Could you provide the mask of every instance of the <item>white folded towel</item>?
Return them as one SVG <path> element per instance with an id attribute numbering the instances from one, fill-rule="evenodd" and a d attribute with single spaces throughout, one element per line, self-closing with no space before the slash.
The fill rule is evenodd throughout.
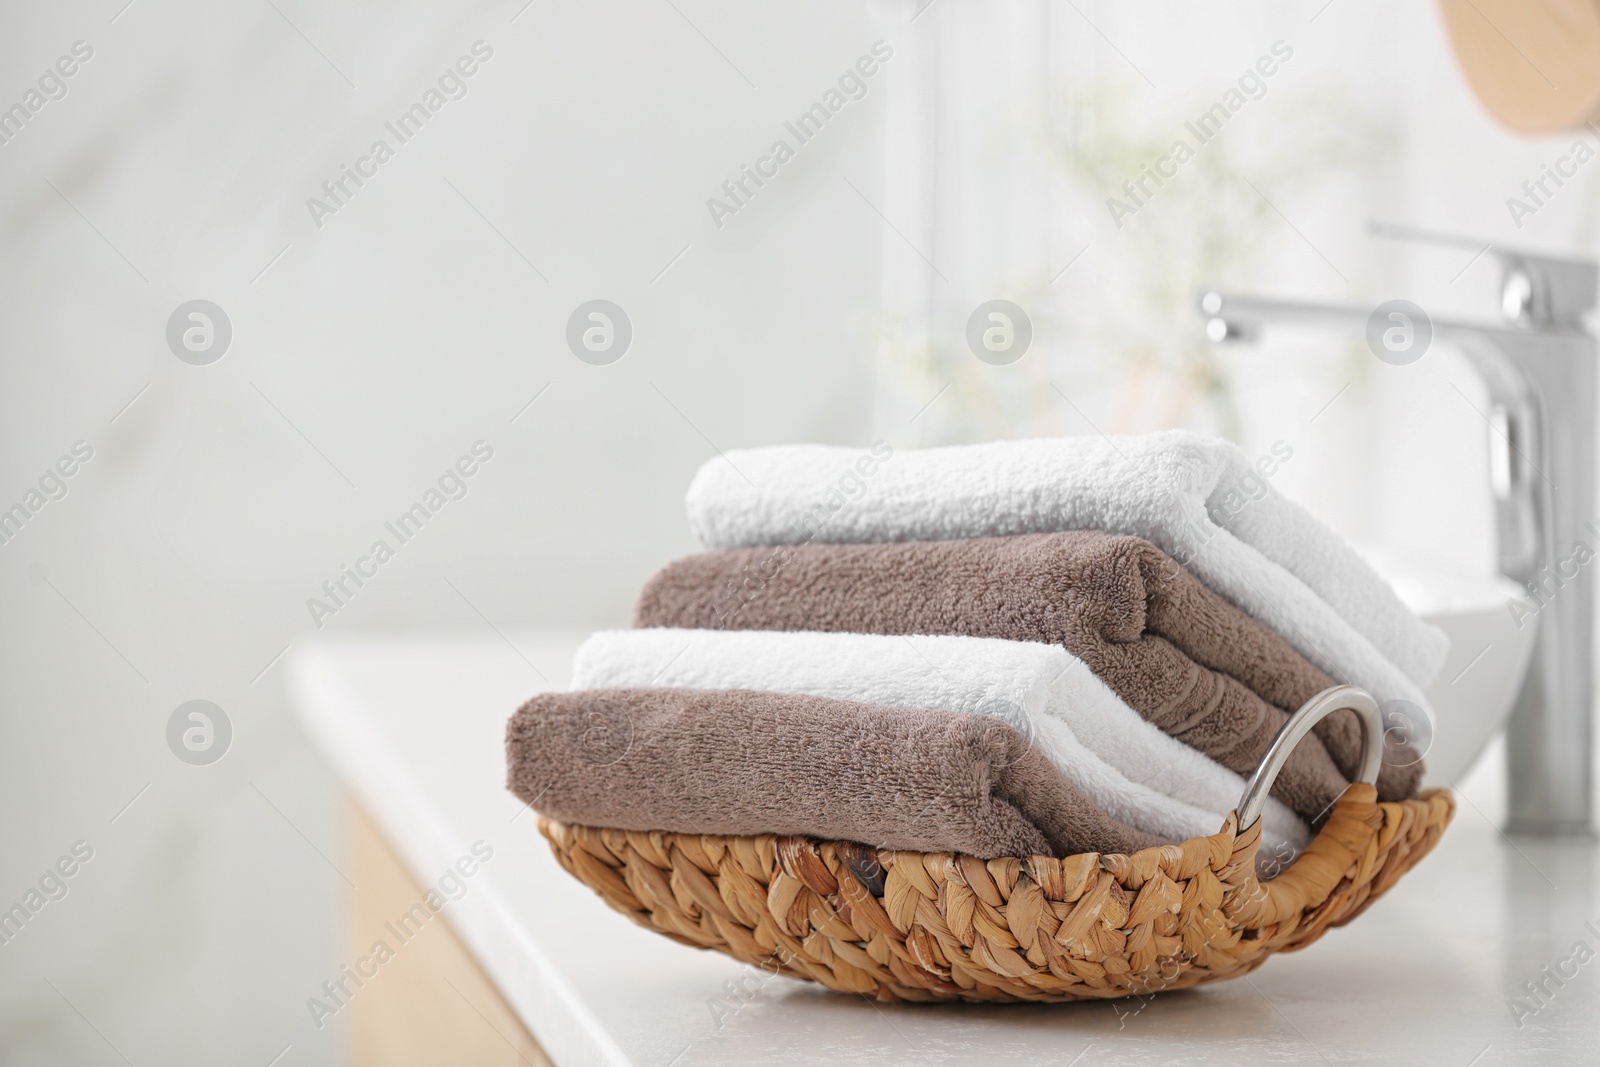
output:
<path id="1" fill-rule="evenodd" d="M 1422 691 L 1442 665 L 1449 642 L 1443 632 L 1414 616 L 1375 571 L 1327 527 L 1270 487 L 1236 445 L 1184 431 L 1110 438 L 1077 436 L 922 449 L 892 449 L 880 441 L 869 451 L 817 445 L 795 445 L 731 451 L 702 465 L 686 494 L 689 519 L 694 534 L 708 549 L 820 541 L 850 543 L 953 539 L 1089 529 L 1141 536 L 1152 542 L 1241 609 L 1280 633 L 1295 648 L 1338 681 L 1362 685 L 1382 701 L 1405 699 L 1431 715 Z"/>
<path id="2" fill-rule="evenodd" d="M 1130 826 L 1176 840 L 1215 834 L 1241 797 L 1243 778 L 1153 726 L 1124 703 L 1081 661 L 1057 645 L 949 635 L 911 637 L 841 633 L 643 628 L 595 633 L 576 652 L 572 689 L 639 687 L 747 689 L 819 696 L 898 708 L 934 709 L 999 717 L 1024 735 L 1102 810 Z M 1298 852 L 1310 838 L 1307 825 L 1283 803 L 1270 798 L 1263 817 L 1263 853 L 1283 858 Z"/>

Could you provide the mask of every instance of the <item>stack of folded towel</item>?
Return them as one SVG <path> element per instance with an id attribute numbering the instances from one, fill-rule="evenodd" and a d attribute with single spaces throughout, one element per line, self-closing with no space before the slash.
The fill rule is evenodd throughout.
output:
<path id="1" fill-rule="evenodd" d="M 626 829 L 722 834 L 795 834 L 894 849 L 969 853 L 980 858 L 1130 851 L 1216 832 L 1288 715 L 1318 691 L 1342 682 L 1363 686 L 1381 701 L 1392 729 L 1377 792 L 1384 801 L 1415 796 L 1423 770 L 1406 738 L 1432 735 L 1423 689 L 1445 657 L 1445 636 L 1412 615 L 1373 571 L 1329 530 L 1270 488 L 1235 446 L 1180 431 L 1126 438 L 1063 438 L 917 450 L 786 446 L 730 453 L 703 466 L 687 494 L 691 526 L 708 551 L 668 564 L 641 591 L 632 630 L 597 633 L 577 653 L 572 692 L 536 696 L 511 719 L 507 736 L 511 790 L 537 809 L 560 820 Z M 1288 759 L 1262 817 L 1266 851 L 1282 857 L 1299 851 L 1359 769 L 1363 745 L 1353 711 L 1327 717 Z"/>

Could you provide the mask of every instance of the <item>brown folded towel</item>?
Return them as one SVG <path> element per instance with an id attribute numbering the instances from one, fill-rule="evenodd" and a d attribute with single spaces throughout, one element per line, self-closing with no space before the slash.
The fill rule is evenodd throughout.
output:
<path id="1" fill-rule="evenodd" d="M 1333 682 L 1269 629 L 1232 606 L 1149 542 L 1136 537 L 1077 531 L 1001 538 L 856 545 L 816 544 L 731 550 L 686 557 L 667 566 L 646 584 L 634 612 L 637 626 L 959 634 L 1061 644 L 1084 661 L 1131 706 L 1165 731 L 1243 775 L 1251 773 L 1292 710 Z M 1294 751 L 1272 793 L 1310 820 L 1321 819 L 1359 769 L 1362 751 L 1359 721 L 1346 710 L 1324 719 Z M 1423 770 L 1415 752 L 1395 747 L 1379 778 L 1379 795 L 1388 801 L 1414 795 Z"/>
<path id="2" fill-rule="evenodd" d="M 774 833 L 853 841 L 881 848 L 969 854 L 984 859 L 1097 852 L 1129 853 L 1166 842 L 1105 816 L 1009 725 L 985 717 L 937 711 L 905 710 L 799 695 L 733 690 L 603 689 L 538 695 L 513 715 L 507 726 L 508 787 L 533 808 L 562 821 L 624 829 L 739 835 Z"/>

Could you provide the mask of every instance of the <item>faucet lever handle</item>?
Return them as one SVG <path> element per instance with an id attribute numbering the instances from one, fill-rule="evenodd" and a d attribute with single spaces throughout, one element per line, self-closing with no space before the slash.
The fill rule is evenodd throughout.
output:
<path id="1" fill-rule="evenodd" d="M 1487 241 L 1374 220 L 1369 222 L 1369 231 L 1376 236 L 1448 247 L 1459 247 L 1493 255 L 1502 267 L 1502 313 L 1507 320 L 1529 328 L 1552 327 L 1581 328 L 1583 316 L 1595 307 L 1600 293 L 1600 264 L 1588 257 L 1567 257 L 1512 248 Z"/>

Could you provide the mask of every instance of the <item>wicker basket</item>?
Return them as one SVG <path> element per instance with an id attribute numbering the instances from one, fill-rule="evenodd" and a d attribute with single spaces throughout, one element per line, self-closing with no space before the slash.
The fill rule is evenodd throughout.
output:
<path id="1" fill-rule="evenodd" d="M 1455 801 L 1442 789 L 1399 803 L 1378 803 L 1373 785 L 1384 749 L 1376 705 L 1362 690 L 1340 685 L 1309 700 L 1286 724 L 1218 834 L 1126 855 L 1078 854 L 1061 859 L 1039 856 L 983 861 L 967 855 L 876 850 L 858 844 L 774 836 L 735 837 L 583 827 L 541 818 L 540 825 L 562 866 L 639 924 L 693 947 L 714 949 L 758 967 L 884 1001 L 1059 1001 L 1143 995 L 1247 974 L 1274 952 L 1297 950 L 1358 915 L 1432 849 L 1452 817 Z M 1257 879 L 1261 806 L 1287 754 L 1318 719 L 1342 707 L 1358 711 L 1367 738 L 1364 766 L 1310 845 L 1273 879 Z"/>

